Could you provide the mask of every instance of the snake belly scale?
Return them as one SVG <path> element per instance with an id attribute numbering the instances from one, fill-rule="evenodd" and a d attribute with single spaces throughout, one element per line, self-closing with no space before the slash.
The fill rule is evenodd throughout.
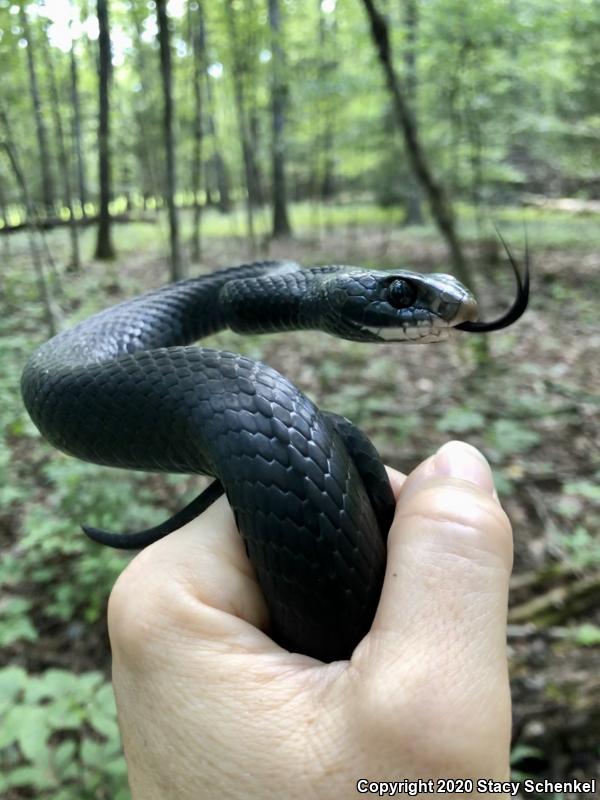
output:
<path id="1" fill-rule="evenodd" d="M 192 517 L 224 488 L 269 608 L 273 636 L 283 647 L 328 661 L 348 657 L 371 625 L 382 586 L 386 559 L 386 538 L 394 510 L 394 499 L 385 470 L 370 440 L 346 419 L 320 410 L 292 382 L 267 365 L 232 353 L 189 345 L 227 326 L 241 333 L 315 328 L 356 341 L 438 341 L 456 326 L 476 325 L 476 303 L 461 283 L 444 274 L 424 275 L 403 271 L 391 273 L 340 266 L 306 270 L 291 262 L 261 262 L 175 283 L 107 309 L 46 342 L 30 357 L 22 376 L 22 395 L 34 423 L 52 445 L 78 458 L 108 466 L 150 471 L 204 474 L 216 477 L 212 497 L 193 506 Z M 93 537 L 115 546 L 140 546 L 159 537 L 102 534 Z"/>

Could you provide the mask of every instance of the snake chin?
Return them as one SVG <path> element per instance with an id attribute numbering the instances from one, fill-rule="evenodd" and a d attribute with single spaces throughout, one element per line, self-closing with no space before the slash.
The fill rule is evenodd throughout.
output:
<path id="1" fill-rule="evenodd" d="M 396 328 L 390 327 L 370 327 L 366 326 L 363 330 L 371 335 L 375 341 L 386 343 L 393 343 L 404 342 L 410 344 L 417 344 L 434 343 L 444 341 L 450 338 L 454 333 L 454 328 L 446 324 L 433 329 L 425 330 L 413 327 L 409 327 L 405 328 L 401 327 Z"/>

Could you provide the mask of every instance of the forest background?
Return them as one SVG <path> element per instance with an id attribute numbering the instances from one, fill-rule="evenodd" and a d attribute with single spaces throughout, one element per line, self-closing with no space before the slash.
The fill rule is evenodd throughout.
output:
<path id="1" fill-rule="evenodd" d="M 29 798 L 121 800 L 129 797 L 112 696 L 105 616 L 107 595 L 128 557 L 92 545 L 77 529 L 82 521 L 113 530 L 137 529 L 164 517 L 200 490 L 198 478 L 121 474 L 64 457 L 42 441 L 20 403 L 18 381 L 26 356 L 50 334 L 110 304 L 171 280 L 256 258 L 293 258 L 304 264 L 340 263 L 454 272 L 476 291 L 487 317 L 507 306 L 515 289 L 494 225 L 522 260 L 526 235 L 533 262 L 532 300 L 525 317 L 509 331 L 421 348 L 369 347 L 308 333 L 240 339 L 226 332 L 210 338 L 210 344 L 262 358 L 295 381 L 322 407 L 349 416 L 372 437 L 386 462 L 406 471 L 449 438 L 463 438 L 481 448 L 493 466 L 499 492 L 515 528 L 515 564 L 508 621 L 514 713 L 512 764 L 515 776 L 600 779 L 600 706 L 599 377 L 597 301 L 600 284 L 600 3 L 596 0 L 287 0 L 25 1 L 0 0 L 0 305 L 0 796 L 13 800 Z"/>

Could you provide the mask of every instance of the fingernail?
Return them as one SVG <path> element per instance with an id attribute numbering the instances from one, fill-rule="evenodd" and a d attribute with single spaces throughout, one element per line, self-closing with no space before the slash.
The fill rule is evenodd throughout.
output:
<path id="1" fill-rule="evenodd" d="M 442 446 L 434 457 L 434 471 L 437 476 L 457 478 L 471 482 L 493 495 L 494 487 L 492 473 L 488 463 L 480 452 L 475 448 L 463 442 L 451 441 Z"/>

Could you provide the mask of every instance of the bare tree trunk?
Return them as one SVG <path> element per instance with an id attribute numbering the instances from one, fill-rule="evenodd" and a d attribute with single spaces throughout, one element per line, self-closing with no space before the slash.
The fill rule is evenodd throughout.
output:
<path id="1" fill-rule="evenodd" d="M 207 59 L 204 58 L 204 71 L 206 106 L 205 113 L 206 129 L 212 152 L 207 165 L 206 180 L 207 202 L 212 202 L 210 180 L 210 173 L 214 172 L 216 187 L 219 196 L 218 207 L 224 213 L 229 211 L 231 206 L 228 171 L 221 150 L 215 112 L 214 94 L 208 67 Z M 206 28 L 206 20 L 202 0 L 197 0 L 198 13 L 202 22 L 202 51 L 205 55 L 208 51 L 208 36 Z"/>
<path id="2" fill-rule="evenodd" d="M 392 99 L 397 124 L 403 135 L 406 148 L 412 167 L 427 195 L 434 219 L 448 246 L 454 268 L 459 278 L 465 282 L 470 283 L 468 269 L 456 231 L 453 213 L 442 187 L 434 179 L 418 136 L 412 113 L 408 107 L 402 87 L 393 65 L 387 24 L 384 18 L 376 9 L 373 0 L 362 0 L 370 20 L 372 36 Z"/>
<path id="3" fill-rule="evenodd" d="M 263 178 L 259 162 L 255 154 L 260 152 L 261 131 L 260 120 L 255 97 L 245 104 L 249 108 L 248 117 L 249 147 L 248 152 L 250 168 L 252 172 L 253 205 L 257 208 L 262 207 L 265 203 L 265 194 L 263 188 Z"/>
<path id="4" fill-rule="evenodd" d="M 155 152 L 158 148 L 153 147 L 147 132 L 147 121 L 142 110 L 136 107 L 135 116 L 139 132 L 137 138 L 137 144 L 139 148 L 139 159 L 142 172 L 142 180 L 144 188 L 144 203 L 146 208 L 148 200 L 148 188 L 155 201 L 155 213 L 159 211 L 159 198 L 160 192 L 157 177 L 157 167 L 155 157 Z M 142 91 L 140 95 L 144 98 L 151 96 L 151 86 L 148 79 L 149 67 L 144 53 L 142 36 L 143 32 L 142 20 L 138 14 L 138 8 L 135 2 L 129 3 L 130 18 L 137 34 L 137 45 L 135 49 L 135 61 L 138 77 Z"/>
<path id="5" fill-rule="evenodd" d="M 176 176 L 175 149 L 175 142 L 173 122 L 172 71 L 169 23 L 166 6 L 166 0 L 156 0 L 157 17 L 164 104 L 164 140 L 166 160 L 166 182 L 170 237 L 171 277 L 173 281 L 182 280 L 185 276 L 185 272 L 180 251 L 178 217 L 175 198 L 177 181 Z"/>
<path id="6" fill-rule="evenodd" d="M 246 181 L 246 202 L 247 236 L 250 250 L 253 254 L 256 248 L 253 207 L 255 196 L 249 134 L 246 118 L 245 98 L 241 60 L 235 20 L 235 11 L 231 0 L 226 0 L 226 17 L 229 33 L 231 57 L 232 57 L 234 90 L 238 128 Z"/>
<path id="7" fill-rule="evenodd" d="M 188 1 L 188 9 L 189 31 L 194 59 L 193 68 L 193 81 L 195 108 L 194 113 L 194 145 L 192 171 L 192 188 L 194 200 L 193 206 L 194 210 L 192 233 L 192 255 L 194 262 L 198 263 L 201 259 L 201 240 L 200 233 L 202 209 L 199 196 L 202 174 L 203 114 L 202 78 L 206 70 L 204 19 L 202 7 L 198 6 L 197 11 L 198 19 L 195 25 L 189 0 Z"/>
<path id="8" fill-rule="evenodd" d="M 81 121 L 81 112 L 78 71 L 75 50 L 75 40 L 73 39 L 70 51 L 70 73 L 71 83 L 70 87 L 72 111 L 72 132 L 76 155 L 77 171 L 77 181 L 80 207 L 83 218 L 87 217 L 86 208 L 88 196 L 84 155 L 82 144 Z"/>
<path id="9" fill-rule="evenodd" d="M 35 124 L 40 161 L 39 165 L 41 174 L 43 201 L 47 215 L 52 215 L 55 201 L 54 190 L 51 168 L 51 160 L 38 83 L 35 56 L 35 49 L 25 7 L 25 0 L 19 0 L 19 16 L 24 38 L 26 42 L 27 60 L 31 95 L 34 111 Z"/>
<path id="10" fill-rule="evenodd" d="M 407 94 L 414 121 L 416 135 L 418 135 L 417 98 L 418 83 L 416 63 L 416 47 L 418 24 L 418 9 L 417 0 L 404 0 L 404 18 L 406 34 L 406 42 L 404 48 L 404 63 Z M 407 188 L 408 192 L 405 203 L 406 213 L 405 224 L 410 225 L 423 225 L 423 218 L 421 208 L 421 200 L 419 186 L 413 175 Z"/>
<path id="11" fill-rule="evenodd" d="M 285 72 L 285 58 L 283 49 L 281 45 L 281 29 L 279 0 L 269 0 L 269 20 L 272 37 L 272 152 L 273 174 L 272 181 L 273 227 L 272 232 L 274 238 L 291 235 L 291 229 L 288 217 L 285 166 L 284 113 L 288 90 Z"/>
<path id="12" fill-rule="evenodd" d="M 69 229 L 71 244 L 71 269 L 77 271 L 80 267 L 80 259 L 78 229 L 74 214 L 72 198 L 71 173 L 69 161 L 67 153 L 60 109 L 60 99 L 56 79 L 53 55 L 50 48 L 46 45 L 46 57 L 48 68 L 48 74 L 50 86 L 50 95 L 52 103 L 54 120 L 60 165 L 64 184 L 63 188 L 65 197 L 65 202 L 69 215 Z"/>
<path id="13" fill-rule="evenodd" d="M 49 336 L 55 336 L 58 330 L 57 315 L 46 277 L 43 263 L 35 237 L 35 228 L 29 227 L 27 233 L 28 243 L 37 281 L 39 294 L 43 305 L 45 319 Z M 21 196 L 21 200 L 32 223 L 36 221 L 36 213 L 32 203 L 23 172 L 20 165 L 8 117 L 4 108 L 0 105 L 0 122 L 4 130 L 4 135 L 2 144 L 12 168 Z"/>
<path id="14" fill-rule="evenodd" d="M 207 70 L 205 72 L 205 79 L 207 107 L 206 119 L 208 132 L 212 142 L 213 154 L 211 159 L 215 172 L 217 188 L 219 195 L 219 207 L 222 212 L 228 212 L 231 207 L 231 202 L 229 188 L 229 180 L 227 168 L 221 152 L 219 137 L 214 109 L 214 98 L 212 89 L 211 78 Z M 205 51 L 207 47 L 205 30 Z"/>
<path id="15" fill-rule="evenodd" d="M 6 233 L 10 223 L 8 217 L 6 195 L 5 197 L 3 177 L 0 177 L 0 214 L 3 224 L 2 233 Z M 10 257 L 10 236 L 6 235 L 2 236 L 3 242 L 3 256 L 6 263 Z"/>
<path id="16" fill-rule="evenodd" d="M 319 138 L 317 150 L 322 159 L 322 168 L 319 172 L 319 182 L 318 187 L 319 197 L 326 200 L 333 197 L 336 189 L 335 168 L 335 141 L 334 114 L 331 107 L 331 94 L 328 89 L 323 117 L 323 128 Z M 321 54 L 319 68 L 319 75 L 322 85 L 329 87 L 338 65 L 336 53 L 337 21 L 335 9 L 327 14 L 323 10 L 321 0 L 318 0 L 319 26 L 318 34 Z M 327 17 L 331 18 L 331 26 L 327 25 Z"/>
<path id="17" fill-rule="evenodd" d="M 252 200 L 254 208 L 261 208 L 265 203 L 264 180 L 258 155 L 261 151 L 261 126 L 262 118 L 259 111 L 257 64 L 262 43 L 258 37 L 256 26 L 254 20 L 259 12 L 256 6 L 256 0 L 242 0 L 242 11 L 243 15 L 242 24 L 243 32 L 242 41 L 238 40 L 238 46 L 240 73 L 245 91 L 245 97 L 244 110 L 247 116 L 247 127 L 249 139 L 248 159 L 252 175 Z"/>
<path id="18" fill-rule="evenodd" d="M 108 260 L 114 258 L 115 254 L 111 237 L 111 223 L 109 206 L 111 191 L 110 125 L 110 108 L 109 95 L 111 72 L 111 49 L 108 5 L 107 0 L 97 0 L 97 12 L 99 27 L 99 119 L 98 138 L 100 194 L 98 235 L 95 255 L 97 259 Z"/>

